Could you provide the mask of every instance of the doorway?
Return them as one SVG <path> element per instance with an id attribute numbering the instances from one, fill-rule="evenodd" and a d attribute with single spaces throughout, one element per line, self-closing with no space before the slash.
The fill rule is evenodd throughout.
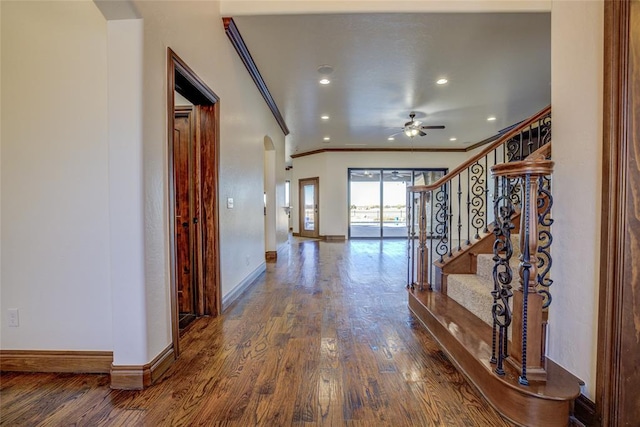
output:
<path id="1" fill-rule="evenodd" d="M 299 180 L 299 200 L 300 236 L 303 237 L 319 238 L 319 177 L 311 178 Z"/>
<path id="2" fill-rule="evenodd" d="M 195 181 L 200 171 L 196 169 L 195 161 L 196 157 L 195 151 L 197 140 L 195 129 L 194 110 L 194 105 L 176 105 L 174 116 L 174 132 L 172 156 L 174 185 L 174 197 L 176 281 L 179 329 L 184 330 L 195 318 L 199 314 L 196 303 L 198 295 L 198 288 L 202 288 L 202 248 L 195 243 L 201 240 L 202 230 L 200 226 L 198 214 L 201 196 L 200 191 L 196 191 Z M 178 93 L 175 98 L 183 98 Z M 184 99 L 181 103 L 189 102 Z"/>
<path id="3" fill-rule="evenodd" d="M 172 339 L 175 355 L 179 355 L 179 344 L 180 330 L 197 317 L 205 315 L 218 316 L 221 310 L 218 202 L 219 136 L 219 97 L 168 47 L 167 93 L 168 129 L 169 225 L 170 247 Z"/>
<path id="4" fill-rule="evenodd" d="M 446 169 L 397 169 L 375 168 L 366 169 L 350 168 L 348 172 L 349 226 L 349 238 L 407 238 L 410 225 L 408 221 L 410 217 L 407 211 L 407 187 L 414 185 L 423 185 L 433 183 L 446 174 Z"/>

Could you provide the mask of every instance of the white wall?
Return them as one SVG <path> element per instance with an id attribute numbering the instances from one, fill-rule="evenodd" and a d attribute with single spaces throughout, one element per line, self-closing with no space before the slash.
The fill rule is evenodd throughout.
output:
<path id="1" fill-rule="evenodd" d="M 108 71 L 109 206 L 111 248 L 111 279 L 114 365 L 135 365 L 144 364 L 148 361 L 145 282 L 144 257 L 144 227 L 143 146 L 142 116 L 143 112 L 142 80 L 143 76 L 143 21 L 139 19 L 108 20 Z"/>
<path id="2" fill-rule="evenodd" d="M 419 153 L 405 152 L 326 152 L 293 159 L 292 179 L 291 183 L 292 225 L 294 232 L 299 232 L 299 213 L 298 204 L 299 180 L 304 178 L 319 177 L 319 214 L 320 218 L 319 231 L 321 235 L 331 235 L 348 236 L 348 168 L 445 168 L 452 169 L 468 158 L 466 152 L 423 152 Z"/>
<path id="3" fill-rule="evenodd" d="M 551 290 L 553 300 L 550 310 L 549 356 L 586 382 L 585 396 L 595 400 L 598 289 L 599 265 L 602 146 L 603 38 L 603 1 L 554 1 L 552 8 L 552 104 L 553 126 L 553 157 L 555 168 L 553 178 L 554 216 L 552 256 L 554 260 L 552 274 L 553 283 Z"/>
<path id="4" fill-rule="evenodd" d="M 284 198 L 284 135 L 225 35 L 217 2 L 136 2 L 141 21 L 106 21 L 93 2 L 2 2 L 2 85 L 1 174 L 2 320 L 10 307 L 20 309 L 20 328 L 9 328 L 3 321 L 0 346 L 4 349 L 113 350 L 115 364 L 144 364 L 159 354 L 171 341 L 170 322 L 166 70 L 168 45 L 221 97 L 220 201 L 233 196 L 235 209 L 220 206 L 222 294 L 226 295 L 254 271 L 264 268 L 263 173 L 263 137 L 269 134 L 276 151 L 276 197 Z M 286 241 L 286 213 L 277 214 L 276 240 L 280 248 Z"/>
<path id="5" fill-rule="evenodd" d="M 218 2 L 184 1 L 165 1 L 159 2 L 137 1 L 136 6 L 144 21 L 144 176 L 146 203 L 145 218 L 146 289 L 149 355 L 155 357 L 170 341 L 169 306 L 168 187 L 167 175 L 168 165 L 166 140 L 166 63 L 167 47 L 171 47 L 205 82 L 220 97 L 221 137 L 220 162 L 220 240 L 222 291 L 223 296 L 230 292 L 255 270 L 264 267 L 263 164 L 264 136 L 269 134 L 280 157 L 284 155 L 284 136 L 224 32 Z M 229 197 L 234 198 L 234 209 L 227 209 L 225 201 Z"/>
<path id="6" fill-rule="evenodd" d="M 6 2 L 2 1 L 2 34 L 2 110 L 1 171 L 2 241 L 1 278 L 2 286 L 0 346 L 4 349 L 87 350 L 112 350 L 109 234 L 107 110 L 107 24 L 92 2 Z M 5 321 L 8 308 L 19 308 L 19 328 L 9 328 Z"/>

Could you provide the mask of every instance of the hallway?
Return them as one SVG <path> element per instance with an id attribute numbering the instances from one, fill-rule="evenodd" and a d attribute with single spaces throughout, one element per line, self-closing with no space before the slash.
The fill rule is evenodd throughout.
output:
<path id="1" fill-rule="evenodd" d="M 10 426 L 59 425 L 158 426 L 198 425 L 253 426 L 510 426 L 479 395 L 450 364 L 426 331 L 408 311 L 406 290 L 406 241 L 348 241 L 344 243 L 326 243 L 313 240 L 290 239 L 288 251 L 281 251 L 277 264 L 268 264 L 266 273 L 218 319 L 203 318 L 194 322 L 181 341 L 182 353 L 163 379 L 145 391 L 110 391 L 108 375 L 30 374 L 2 373 L 0 424 Z"/>

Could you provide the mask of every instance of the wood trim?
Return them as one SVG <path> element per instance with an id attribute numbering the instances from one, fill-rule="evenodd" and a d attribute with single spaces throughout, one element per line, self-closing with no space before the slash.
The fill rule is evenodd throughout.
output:
<path id="1" fill-rule="evenodd" d="M 320 198 L 319 177 L 310 177 L 308 178 L 298 179 L 298 209 L 299 231 L 299 237 L 316 238 L 321 238 L 319 227 L 320 223 L 320 217 L 319 213 L 320 209 Z M 314 221 L 315 225 L 312 233 L 306 233 L 304 226 L 304 217 L 303 212 L 304 206 L 303 186 L 312 183 L 315 187 L 315 192 L 314 197 L 317 208 L 317 212 L 315 214 Z"/>
<path id="2" fill-rule="evenodd" d="M 136 390 L 143 389 L 150 386 L 155 382 L 166 372 L 176 359 L 176 355 L 171 344 L 150 362 L 144 365 L 111 365 L 111 389 Z"/>
<path id="3" fill-rule="evenodd" d="M 547 160 L 545 154 L 540 154 L 536 157 L 528 156 L 525 160 L 516 162 L 509 162 L 497 164 L 491 167 L 491 172 L 493 176 L 506 176 L 512 178 L 516 178 L 521 177 L 527 174 L 532 175 L 532 177 L 551 175 L 553 170 L 554 162 L 550 160 Z"/>
<path id="4" fill-rule="evenodd" d="M 375 148 L 328 148 L 318 149 L 301 153 L 296 153 L 289 156 L 292 158 L 296 158 L 329 152 L 464 152 L 469 151 L 463 148 L 404 148 L 400 147 L 396 148 L 382 147 Z"/>
<path id="5" fill-rule="evenodd" d="M 598 318 L 598 356 L 596 374 L 596 415 L 603 426 L 620 424 L 620 394 L 625 382 L 621 377 L 622 323 L 625 269 L 624 260 L 627 220 L 626 216 L 628 169 L 627 158 L 630 140 L 629 132 L 631 121 L 629 106 L 629 58 L 631 4 L 630 0 L 604 1 L 604 91 L 603 114 L 602 184 L 600 267 L 600 280 Z"/>
<path id="6" fill-rule="evenodd" d="M 537 121 L 547 115 L 551 113 L 551 106 L 549 106 L 532 116 L 501 136 L 501 137 L 480 152 L 458 166 L 434 183 L 429 185 L 417 186 L 408 187 L 408 191 L 419 192 L 431 191 L 435 190 L 461 173 L 473 164 L 487 155 L 495 149 L 522 131 L 526 127 Z"/>
<path id="7" fill-rule="evenodd" d="M 574 401 L 574 409 L 573 414 L 576 419 L 583 425 L 587 427 L 591 427 L 598 426 L 599 422 L 597 418 L 596 408 L 596 404 L 592 401 L 582 394 Z"/>
<path id="8" fill-rule="evenodd" d="M 266 251 L 265 254 L 265 261 L 268 263 L 273 263 L 277 262 L 278 251 Z"/>
<path id="9" fill-rule="evenodd" d="M 290 132 L 279 109 L 254 61 L 232 17 L 224 17 L 222 18 L 225 31 L 232 44 L 264 99 L 285 136 L 289 134 Z"/>
<path id="10" fill-rule="evenodd" d="M 56 351 L 34 350 L 0 350 L 0 370 L 5 371 L 28 372 L 59 372 L 82 373 L 109 373 L 113 359 L 113 352 L 109 351 Z"/>
<path id="11" fill-rule="evenodd" d="M 454 365 L 487 400 L 489 404 L 505 417 L 518 425 L 530 427 L 567 427 L 572 403 L 579 394 L 580 380 L 547 358 L 549 377 L 546 383 L 531 382 L 529 386 L 518 385 L 517 373 L 509 364 L 505 364 L 506 375 L 500 377 L 494 373 L 495 366 L 490 364 L 492 331 L 490 326 L 481 321 L 462 306 L 440 292 L 409 290 L 409 308 L 418 319 L 427 329 Z"/>
<path id="12" fill-rule="evenodd" d="M 319 236 L 321 239 L 327 242 L 342 242 L 346 241 L 346 236 L 344 235 L 326 235 L 322 236 Z"/>
<path id="13" fill-rule="evenodd" d="M 487 144 L 488 144 L 494 141 L 499 138 L 500 138 L 501 134 L 497 134 L 497 135 L 492 136 L 483 140 L 473 144 L 465 148 L 465 151 L 468 152 Z"/>
<path id="14" fill-rule="evenodd" d="M 167 125 L 169 201 L 170 286 L 171 302 L 171 325 L 174 357 L 180 354 L 179 337 L 179 317 L 177 299 L 175 261 L 174 175 L 172 158 L 174 117 L 176 112 L 174 90 L 179 92 L 194 104 L 195 118 L 195 129 L 197 142 L 196 153 L 198 153 L 199 179 L 197 183 L 200 187 L 201 198 L 198 204 L 201 232 L 197 244 L 202 250 L 202 273 L 203 282 L 197 305 L 199 314 L 218 316 L 221 312 L 221 295 L 218 198 L 220 134 L 220 99 L 206 84 L 172 49 L 167 47 Z"/>
<path id="15" fill-rule="evenodd" d="M 247 291 L 266 270 L 266 263 L 261 263 L 256 269 L 249 274 L 233 289 L 224 296 L 222 303 L 223 311 L 225 311 L 241 296 Z"/>

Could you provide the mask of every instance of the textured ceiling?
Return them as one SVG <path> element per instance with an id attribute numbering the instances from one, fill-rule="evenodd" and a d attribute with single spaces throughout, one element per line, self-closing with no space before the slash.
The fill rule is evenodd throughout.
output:
<path id="1" fill-rule="evenodd" d="M 363 14 L 240 16 L 234 19 L 291 132 L 286 138 L 287 155 L 322 148 L 352 147 L 365 148 L 395 147 L 412 148 L 463 148 L 482 140 L 550 105 L 550 13 L 413 13 L 409 14 Z M 429 130 L 426 136 L 411 139 L 401 134 L 393 141 L 387 141 L 388 136 L 401 130 L 411 111 L 426 125 L 446 125 L 446 130 Z M 334 68 L 329 86 L 320 85 L 318 67 L 327 64 Z M 443 86 L 435 83 L 440 78 L 447 78 L 449 82 Z M 486 121 L 488 116 L 496 116 L 496 121 Z M 325 114 L 331 117 L 325 121 L 320 118 Z"/>

